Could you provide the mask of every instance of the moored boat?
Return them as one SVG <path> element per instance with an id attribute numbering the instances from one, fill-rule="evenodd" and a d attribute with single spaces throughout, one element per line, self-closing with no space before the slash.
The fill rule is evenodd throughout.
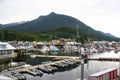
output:
<path id="1" fill-rule="evenodd" d="M 50 73 L 57 70 L 57 68 L 49 65 L 43 65 L 45 66 L 40 66 L 37 68 L 43 71 L 43 72 Z"/>
<path id="2" fill-rule="evenodd" d="M 11 72 L 11 75 L 17 78 L 19 79 L 17 80 L 26 80 L 26 77 L 22 74 L 18 72 Z"/>
<path id="3" fill-rule="evenodd" d="M 43 76 L 43 72 L 35 68 L 30 68 L 32 69 L 28 69 L 31 71 L 37 73 L 37 75 Z"/>
<path id="4" fill-rule="evenodd" d="M 14 80 L 8 76 L 4 75 L 0 75 L 0 80 Z"/>

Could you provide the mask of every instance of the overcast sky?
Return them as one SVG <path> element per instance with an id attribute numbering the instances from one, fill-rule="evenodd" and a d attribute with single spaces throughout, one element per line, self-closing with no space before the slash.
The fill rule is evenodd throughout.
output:
<path id="1" fill-rule="evenodd" d="M 23 21 L 32 20 L 40 16 L 41 15 L 47 15 L 52 12 L 56 12 L 55 13 L 68 15 L 76 18 L 83 22 L 89 26 L 96 30 L 98 30 L 102 31 L 106 33 L 110 33 L 116 36 L 120 37 L 120 29 L 119 31 L 120 23 L 120 0 L 0 0 L 0 23 L 3 24 L 14 22 L 15 22 Z"/>

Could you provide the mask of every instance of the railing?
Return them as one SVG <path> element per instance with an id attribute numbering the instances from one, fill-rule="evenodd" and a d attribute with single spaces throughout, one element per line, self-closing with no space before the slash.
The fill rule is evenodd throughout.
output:
<path id="1" fill-rule="evenodd" d="M 14 56 L 13 54 L 6 54 L 4 55 L 0 55 L 0 59 L 3 59 L 15 57 Z"/>

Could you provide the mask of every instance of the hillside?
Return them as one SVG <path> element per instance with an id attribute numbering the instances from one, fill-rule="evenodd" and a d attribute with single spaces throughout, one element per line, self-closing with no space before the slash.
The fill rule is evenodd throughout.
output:
<path id="1" fill-rule="evenodd" d="M 1 30 L 3 25 L 1 24 L 0 24 L 0 28 Z"/>
<path id="2" fill-rule="evenodd" d="M 84 35 L 89 38 L 91 38 L 95 40 L 116 40 L 116 37 L 109 36 L 106 34 L 95 30 L 85 24 L 77 19 L 70 16 L 59 14 L 57 14 L 53 12 L 51 13 L 50 14 L 45 16 L 41 16 L 34 20 L 23 23 L 16 25 L 10 25 L 6 27 L 6 25 L 3 26 L 5 30 L 11 30 L 23 32 L 39 32 L 44 31 L 46 32 L 51 31 L 64 26 L 67 27 L 77 30 L 76 29 L 77 24 L 79 27 L 79 31 L 80 35 Z M 66 33 L 64 32 L 62 31 L 62 33 Z"/>
<path id="3" fill-rule="evenodd" d="M 54 12 L 50 13 L 49 15 L 45 16 L 41 16 L 34 20 L 21 24 L 15 25 L 16 26 L 12 25 L 14 26 L 9 26 L 6 28 L 4 28 L 8 30 L 23 31 L 29 31 L 33 32 L 40 31 L 45 31 L 52 30 L 59 27 L 63 26 L 76 27 L 77 24 L 80 25 L 80 29 L 82 30 L 87 26 L 85 24 L 80 21 L 79 21 L 76 19 L 72 17 L 64 15 L 54 13 Z"/>

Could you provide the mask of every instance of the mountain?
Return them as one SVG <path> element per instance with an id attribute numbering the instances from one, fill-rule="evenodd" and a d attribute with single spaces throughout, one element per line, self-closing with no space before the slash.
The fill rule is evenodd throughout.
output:
<path id="1" fill-rule="evenodd" d="M 101 35 L 102 35 L 113 38 L 118 38 L 109 33 L 105 33 L 101 31 L 96 31 Z"/>
<path id="2" fill-rule="evenodd" d="M 1 24 L 0 24 L 0 28 L 1 30 L 3 25 Z"/>
<path id="3" fill-rule="evenodd" d="M 119 38 L 109 33 L 106 33 L 106 35 L 112 38 Z"/>
<path id="4" fill-rule="evenodd" d="M 73 17 L 61 14 L 57 14 L 53 12 L 45 16 L 41 16 L 34 20 L 19 24 L 15 25 L 7 25 L 7 28 L 4 24 L 4 29 L 7 30 L 13 30 L 23 32 L 27 31 L 28 33 L 28 31 L 31 32 L 36 32 L 45 31 L 45 32 L 53 30 L 64 26 L 67 27 L 72 28 L 76 30 L 76 26 L 78 25 L 79 26 L 78 28 L 79 34 L 84 35 L 91 38 L 99 40 L 111 40 L 114 38 L 110 36 L 107 35 L 109 34 L 105 34 L 101 32 L 95 30 L 85 24 L 79 20 Z M 116 39 L 115 36 L 114 39 Z"/>
<path id="5" fill-rule="evenodd" d="M 9 27 L 16 26 L 20 24 L 26 23 L 26 21 L 19 21 L 21 22 L 17 22 L 5 24 L 4 25 L 3 24 L 4 28 Z"/>
<path id="6" fill-rule="evenodd" d="M 46 31 L 52 30 L 59 27 L 63 26 L 67 26 L 73 28 L 77 27 L 76 26 L 76 25 L 80 25 L 79 26 L 82 32 L 83 31 L 86 29 L 86 30 L 90 30 L 92 29 L 80 21 L 72 17 L 64 15 L 54 13 L 54 12 L 50 13 L 49 15 L 45 16 L 41 16 L 34 20 L 21 24 L 16 25 L 12 25 L 8 26 L 5 28 L 3 28 L 8 30 L 23 31 L 29 31 L 33 32 Z"/>

